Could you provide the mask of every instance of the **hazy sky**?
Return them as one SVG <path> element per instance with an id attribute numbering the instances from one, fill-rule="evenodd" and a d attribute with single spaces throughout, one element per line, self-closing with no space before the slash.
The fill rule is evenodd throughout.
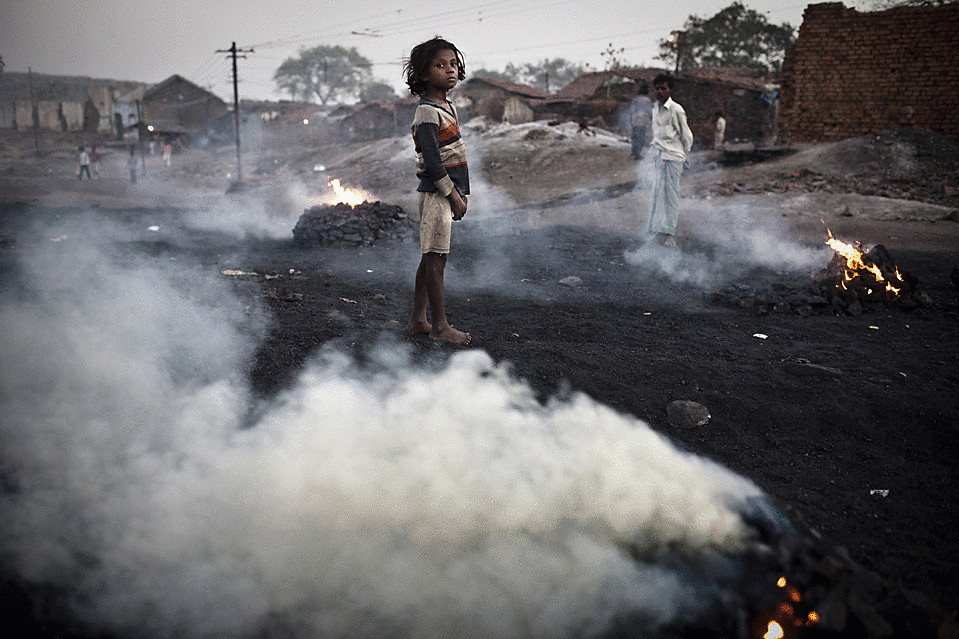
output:
<path id="1" fill-rule="evenodd" d="M 277 67 L 300 49 L 328 43 L 355 48 L 374 63 L 373 74 L 401 89 L 401 61 L 414 44 L 438 34 L 456 43 L 466 54 L 467 70 L 483 67 L 500 70 L 509 62 L 520 63 L 558 57 L 600 68 L 606 63 L 600 54 L 610 46 L 626 49 L 621 56 L 628 64 L 658 66 L 656 42 L 682 26 L 689 15 L 712 16 L 733 0 L 678 0 L 668 3 L 639 0 L 448 0 L 434 4 L 406 0 L 318 1 L 295 0 L 169 1 L 145 0 L 1 0 L 0 5 L 0 53 L 7 70 L 104 78 L 155 83 L 177 73 L 229 100 L 232 96 L 231 63 L 218 49 L 228 49 L 232 42 L 255 51 L 239 61 L 240 98 L 277 98 L 272 77 Z M 800 0 L 747 0 L 743 3 L 777 25 L 786 21 L 798 29 L 807 3 Z"/>

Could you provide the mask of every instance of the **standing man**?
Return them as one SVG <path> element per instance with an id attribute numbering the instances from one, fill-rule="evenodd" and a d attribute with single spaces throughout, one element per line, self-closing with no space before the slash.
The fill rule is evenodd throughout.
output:
<path id="1" fill-rule="evenodd" d="M 647 139 L 651 107 L 651 102 L 647 96 L 643 95 L 633 99 L 631 107 L 631 158 L 637 160 L 641 159 L 647 143 Z"/>
<path id="2" fill-rule="evenodd" d="M 676 246 L 675 236 L 678 219 L 679 199 L 679 180 L 684 168 L 689 166 L 687 155 L 692 148 L 693 136 L 688 124 L 684 109 L 672 99 L 673 77 L 667 74 L 658 74 L 654 80 L 653 85 L 656 97 L 652 112 L 653 139 L 651 145 L 655 161 L 656 177 L 648 229 L 663 246 Z"/>
<path id="3" fill-rule="evenodd" d="M 714 150 L 722 150 L 724 142 L 726 126 L 726 122 L 722 110 L 717 110 L 716 117 L 714 139 Z"/>
<path id="4" fill-rule="evenodd" d="M 90 171 L 90 155 L 83 146 L 78 146 L 78 163 L 79 161 L 77 176 L 79 181 L 83 179 L 84 172 L 89 180 L 92 179 Z"/>

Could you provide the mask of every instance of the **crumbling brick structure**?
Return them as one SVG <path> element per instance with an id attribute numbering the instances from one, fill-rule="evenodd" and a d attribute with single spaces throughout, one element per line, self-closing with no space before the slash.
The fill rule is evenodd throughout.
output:
<path id="1" fill-rule="evenodd" d="M 806 9 L 797 40 L 787 52 L 782 69 L 782 89 L 779 125 L 780 139 L 789 142 L 814 142 L 844 139 L 896 127 L 926 128 L 959 142 L 959 117 L 955 114 L 959 100 L 959 3 L 927 7 L 900 7 L 883 11 L 860 13 L 839 3 L 810 4 Z"/>

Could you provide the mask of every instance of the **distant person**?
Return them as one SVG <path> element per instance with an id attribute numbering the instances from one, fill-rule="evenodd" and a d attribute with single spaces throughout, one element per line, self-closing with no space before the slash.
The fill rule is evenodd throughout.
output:
<path id="1" fill-rule="evenodd" d="M 169 141 L 165 141 L 163 145 L 163 151 L 162 156 L 164 162 L 167 167 L 171 167 L 172 150 L 172 146 Z"/>
<path id="2" fill-rule="evenodd" d="M 718 110 L 715 115 L 716 119 L 715 123 L 714 142 L 713 146 L 715 150 L 721 150 L 723 147 L 726 128 L 726 121 L 722 110 Z"/>
<path id="3" fill-rule="evenodd" d="M 444 273 L 451 244 L 452 221 L 462 219 L 467 210 L 469 179 L 465 146 L 460 134 L 457 111 L 447 97 L 448 91 L 465 78 L 464 56 L 452 43 L 436 37 L 413 47 L 403 69 L 411 94 L 420 96 L 411 127 L 416 155 L 419 200 L 421 260 L 416 273 L 412 314 L 406 330 L 414 334 L 427 334 L 433 338 L 461 345 L 470 344 L 471 334 L 454 329 L 448 322 L 445 310 Z M 427 319 L 427 306 L 431 312 L 432 326 Z"/>
<path id="4" fill-rule="evenodd" d="M 91 146 L 90 157 L 90 168 L 93 176 L 98 178 L 101 177 L 100 172 L 101 153 L 97 149 L 97 145 Z"/>
<path id="5" fill-rule="evenodd" d="M 688 125 L 685 110 L 672 99 L 673 77 L 667 74 L 658 74 L 654 80 L 653 85 L 656 96 L 652 111 L 653 140 L 651 144 L 656 165 L 656 178 L 648 228 L 649 232 L 656 235 L 658 241 L 665 246 L 676 246 L 675 236 L 678 221 L 680 177 L 684 169 L 689 167 L 688 155 L 693 143 L 693 135 Z"/>
<path id="6" fill-rule="evenodd" d="M 131 183 L 135 185 L 137 180 L 137 159 L 135 151 L 135 147 L 131 146 L 127 160 L 127 166 L 129 170 L 130 179 Z"/>
<path id="7" fill-rule="evenodd" d="M 637 160 L 641 159 L 647 144 L 648 132 L 650 122 L 651 102 L 649 98 L 645 95 L 636 97 L 632 102 L 631 109 L 631 158 Z"/>
<path id="8" fill-rule="evenodd" d="M 82 180 L 84 173 L 85 173 L 88 179 L 92 179 L 90 171 L 90 154 L 86 151 L 84 146 L 79 146 L 78 149 L 78 173 L 77 171 L 78 180 Z"/>

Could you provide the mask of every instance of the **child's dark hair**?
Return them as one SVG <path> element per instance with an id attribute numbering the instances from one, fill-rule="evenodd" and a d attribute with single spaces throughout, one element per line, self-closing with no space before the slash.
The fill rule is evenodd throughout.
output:
<path id="1" fill-rule="evenodd" d="M 673 76 L 669 74 L 660 73 L 654 78 L 653 83 L 654 86 L 663 84 L 667 85 L 671 89 L 673 89 Z"/>
<path id="2" fill-rule="evenodd" d="M 403 69 L 405 81 L 413 95 L 423 95 L 428 88 L 424 78 L 435 55 L 441 50 L 452 50 L 455 54 L 458 66 L 458 80 L 465 80 L 465 63 L 463 55 L 456 46 L 448 41 L 437 36 L 414 47 L 411 51 L 409 58 L 405 61 Z"/>

